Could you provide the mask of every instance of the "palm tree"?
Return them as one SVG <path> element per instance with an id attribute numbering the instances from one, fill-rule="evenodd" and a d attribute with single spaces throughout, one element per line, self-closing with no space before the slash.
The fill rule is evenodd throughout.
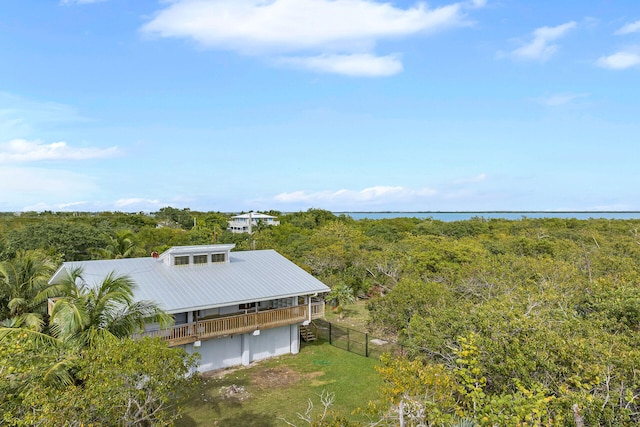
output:
<path id="1" fill-rule="evenodd" d="M 43 292 L 49 287 L 47 281 L 54 270 L 54 264 L 49 258 L 36 251 L 19 251 L 13 259 L 0 263 L 0 320 L 4 324 L 21 325 L 40 331 L 43 322 L 42 317 L 46 312 L 46 297 Z"/>
<path id="2" fill-rule="evenodd" d="M 81 346 L 89 345 L 98 336 L 105 338 L 124 338 L 142 330 L 147 323 L 160 323 L 161 327 L 166 327 L 172 323 L 172 317 L 160 309 L 155 303 L 148 301 L 134 301 L 134 295 L 135 283 L 127 276 L 117 276 L 112 272 L 98 285 L 92 286 L 87 283 L 82 276 L 82 270 L 78 268 L 71 271 L 65 280 L 56 287 L 59 296 L 53 306 L 50 323 L 52 336 L 60 339 L 77 341 Z"/>
<path id="3" fill-rule="evenodd" d="M 134 240 L 134 235 L 132 231 L 128 230 L 119 230 L 112 236 L 108 236 L 109 242 L 106 247 L 93 251 L 102 259 L 114 259 L 129 258 L 134 256 L 138 248 Z"/>
<path id="4" fill-rule="evenodd" d="M 173 321 L 172 317 L 164 312 L 154 303 L 147 301 L 134 301 L 135 283 L 127 276 L 120 276 L 110 273 L 102 282 L 95 286 L 91 286 L 82 278 L 82 270 L 78 268 L 71 271 L 61 283 L 47 287 L 42 293 L 49 296 L 56 295 L 55 302 L 50 314 L 49 335 L 26 327 L 22 321 L 6 322 L 0 326 L 0 343 L 5 339 L 15 338 L 18 334 L 27 337 L 38 345 L 55 347 L 60 355 L 57 362 L 46 370 L 42 377 L 45 382 L 61 388 L 77 381 L 73 374 L 75 365 L 83 349 L 96 346 L 105 341 L 128 337 L 144 328 L 145 323 L 157 322 L 162 327 L 168 327 Z"/>
<path id="5" fill-rule="evenodd" d="M 353 294 L 353 290 L 345 284 L 341 283 L 333 287 L 327 296 L 327 301 L 339 315 L 339 319 L 343 319 L 344 315 L 343 310 L 345 305 L 351 304 L 355 303 L 355 298 Z"/>

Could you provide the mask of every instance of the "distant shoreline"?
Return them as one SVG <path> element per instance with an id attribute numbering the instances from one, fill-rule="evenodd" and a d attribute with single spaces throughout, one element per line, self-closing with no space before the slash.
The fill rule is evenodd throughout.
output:
<path id="1" fill-rule="evenodd" d="M 525 213 L 564 214 L 578 213 L 582 214 L 597 213 L 627 213 L 640 214 L 640 211 L 601 210 L 594 211 L 590 210 L 529 210 L 525 211 L 513 210 L 493 210 L 491 211 L 333 211 L 334 214 L 347 214 L 351 213 L 364 214 L 409 214 L 413 213 L 420 214 L 426 214 L 430 213 L 441 214 L 476 214 L 480 213 L 501 214 L 505 213 L 514 214 Z"/>
<path id="2" fill-rule="evenodd" d="M 640 211 L 614 211 L 610 210 L 590 211 L 569 211 L 565 210 L 561 211 L 523 211 L 495 210 L 493 211 L 387 211 L 367 212 L 363 211 L 357 212 L 353 211 L 331 212 L 335 215 L 345 215 L 357 220 L 367 219 L 369 220 L 403 218 L 414 218 L 447 221 L 471 220 L 476 218 L 491 219 L 500 219 L 515 220 L 545 218 L 572 219 L 612 219 L 636 220 L 640 219 Z"/>

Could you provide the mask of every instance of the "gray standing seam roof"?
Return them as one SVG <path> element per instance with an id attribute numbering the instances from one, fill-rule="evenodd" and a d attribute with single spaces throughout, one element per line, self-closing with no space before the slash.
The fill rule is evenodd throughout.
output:
<path id="1" fill-rule="evenodd" d="M 51 279 L 49 283 L 56 283 L 66 277 L 67 272 L 79 267 L 83 270 L 82 276 L 89 285 L 99 284 L 109 273 L 114 272 L 118 275 L 127 275 L 134 281 L 137 287 L 134 292 L 135 300 L 149 300 L 158 303 L 160 307 L 169 313 L 177 313 L 294 296 L 328 292 L 328 287 L 298 266 L 273 250 L 258 250 L 260 251 L 229 252 L 229 262 L 181 266 L 172 266 L 152 257 L 111 260 L 102 260 L 65 262 Z"/>

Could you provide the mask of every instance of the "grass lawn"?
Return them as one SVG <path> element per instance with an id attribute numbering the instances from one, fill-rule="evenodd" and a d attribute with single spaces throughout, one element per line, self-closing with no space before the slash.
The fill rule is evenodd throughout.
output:
<path id="1" fill-rule="evenodd" d="M 259 362 L 244 368 L 230 369 L 204 376 L 202 382 L 185 405 L 185 416 L 177 422 L 177 426 L 269 427 L 286 426 L 280 417 L 301 426 L 305 425 L 297 418 L 296 413 L 306 411 L 308 398 L 314 401 L 314 413 L 319 413 L 322 407 L 317 396 L 324 391 L 335 393 L 335 402 L 331 410 L 357 418 L 362 418 L 359 414 L 350 415 L 357 407 L 366 408 L 369 401 L 377 399 L 378 389 L 383 383 L 374 368 L 378 360 L 364 357 L 334 347 L 325 342 L 303 343 L 299 355 L 287 355 Z"/>
<path id="2" fill-rule="evenodd" d="M 342 319 L 340 318 L 340 314 L 332 310 L 329 305 L 326 306 L 324 320 L 335 323 L 364 332 L 366 332 L 368 328 L 367 324 L 369 317 L 369 313 L 366 308 L 367 300 L 358 300 L 357 303 L 345 305 L 342 312 Z"/>

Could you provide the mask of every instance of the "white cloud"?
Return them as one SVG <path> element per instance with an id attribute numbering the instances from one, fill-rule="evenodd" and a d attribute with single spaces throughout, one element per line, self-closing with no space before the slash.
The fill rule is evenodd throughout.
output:
<path id="1" fill-rule="evenodd" d="M 97 158 L 113 157 L 120 152 L 116 146 L 103 149 L 91 147 L 77 148 L 68 146 L 66 142 L 57 142 L 49 144 L 44 144 L 39 141 L 30 141 L 23 139 L 15 139 L 4 144 L 0 144 L 0 163 L 6 163 L 31 162 L 47 160 L 83 160 Z"/>
<path id="2" fill-rule="evenodd" d="M 411 188 L 403 186 L 376 186 L 357 190 L 349 189 L 314 191 L 294 191 L 280 193 L 269 199 L 254 200 L 249 206 L 255 206 L 256 201 L 266 208 L 272 208 L 276 206 L 281 210 L 302 209 L 321 206 L 325 209 L 336 211 L 369 211 L 384 210 L 419 211 L 434 209 L 436 205 L 440 210 L 445 206 L 451 207 L 450 201 L 465 200 L 471 203 L 486 202 L 486 190 L 489 179 L 489 175 L 485 172 L 442 183 L 437 186 L 427 186 L 420 188 Z"/>
<path id="3" fill-rule="evenodd" d="M 532 40 L 511 52 L 512 57 L 523 60 L 531 60 L 544 62 L 548 60 L 556 53 L 559 48 L 558 44 L 553 44 L 552 42 L 562 37 L 568 32 L 577 26 L 576 22 L 572 21 L 553 27 L 541 27 L 534 30 Z"/>
<path id="4" fill-rule="evenodd" d="M 390 76 L 402 72 L 403 66 L 400 60 L 395 56 L 377 56 L 369 54 L 351 54 L 347 55 L 323 55 L 312 57 L 297 57 L 281 58 L 278 62 L 300 68 L 310 69 L 308 70 L 354 76 L 374 77 L 383 76 Z"/>
<path id="5" fill-rule="evenodd" d="M 621 70 L 629 68 L 640 65 L 640 54 L 632 52 L 625 51 L 621 51 L 608 56 L 604 56 L 598 59 L 599 60 L 595 63 L 601 67 L 616 70 Z"/>
<path id="6" fill-rule="evenodd" d="M 146 206 L 144 207 L 153 206 L 167 206 L 163 203 L 156 199 L 132 198 L 128 198 L 126 199 L 120 199 L 115 202 L 116 208 L 128 208 L 134 206 Z"/>
<path id="7" fill-rule="evenodd" d="M 471 7 L 476 8 L 482 8 L 486 6 L 487 2 L 487 0 L 471 0 Z"/>
<path id="8" fill-rule="evenodd" d="M 578 99 L 587 97 L 589 95 L 587 94 L 563 93 L 559 93 L 536 99 L 541 103 L 548 106 L 554 107 L 568 104 Z"/>
<path id="9" fill-rule="evenodd" d="M 640 32 L 640 20 L 634 22 L 625 24 L 625 25 L 615 32 L 614 34 L 619 35 L 624 35 L 637 32 Z"/>
<path id="10" fill-rule="evenodd" d="M 463 10 L 485 6 L 485 1 L 477 0 L 467 3 L 456 3 L 431 9 L 421 2 L 408 9 L 399 8 L 390 3 L 381 3 L 370 0 L 184 0 L 175 0 L 157 13 L 154 18 L 142 27 L 142 33 L 164 37 L 190 38 L 209 48 L 235 51 L 243 54 L 289 56 L 284 60 L 313 70 L 352 75 L 390 75 L 401 70 L 400 61 L 395 57 L 375 55 L 374 50 L 377 41 L 440 31 L 448 28 L 471 25 Z M 367 65 L 379 70 L 366 73 L 361 69 Z"/>
<path id="11" fill-rule="evenodd" d="M 397 187 L 387 186 L 377 186 L 363 189 L 359 191 L 343 189 L 336 191 L 328 191 L 310 192 L 300 191 L 285 193 L 281 193 L 275 196 L 274 200 L 281 203 L 293 204 L 302 203 L 313 205 L 333 206 L 342 205 L 359 205 L 363 204 L 372 205 L 379 205 L 389 203 L 395 203 L 405 201 L 412 201 L 417 198 L 434 196 L 438 191 L 430 188 L 425 188 L 416 190 L 398 186 Z"/>

